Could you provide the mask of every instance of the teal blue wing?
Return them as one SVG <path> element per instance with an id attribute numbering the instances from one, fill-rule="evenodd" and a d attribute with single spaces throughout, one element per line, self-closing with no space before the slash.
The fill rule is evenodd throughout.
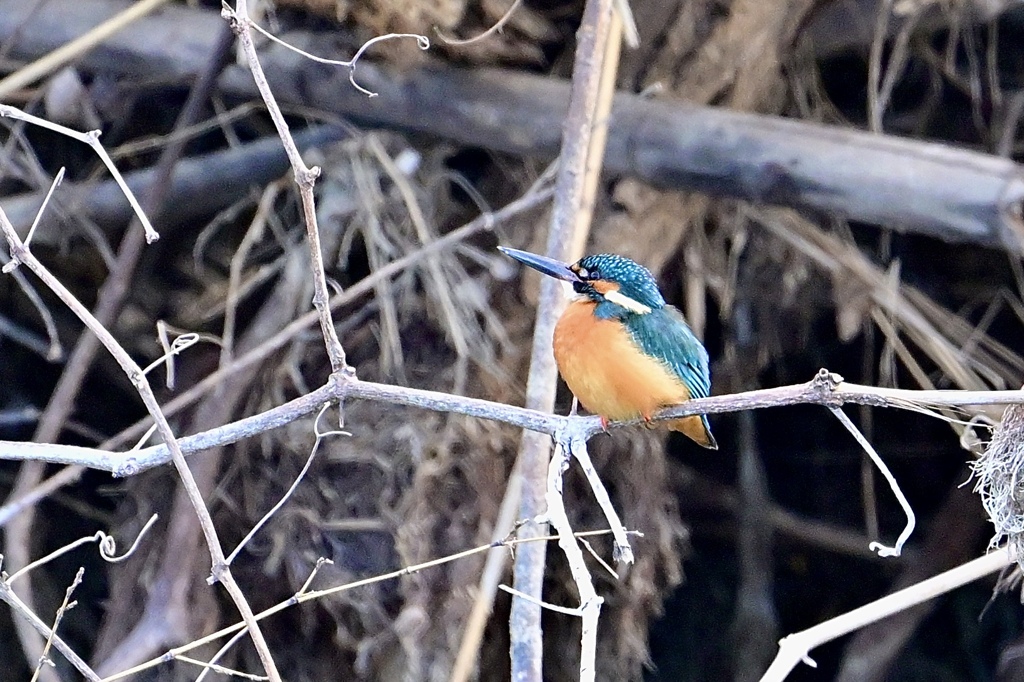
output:
<path id="1" fill-rule="evenodd" d="M 631 316 L 627 325 L 634 340 L 645 354 L 661 359 L 688 387 L 691 398 L 701 398 L 710 396 L 710 375 L 708 355 L 704 347 L 692 332 L 679 311 L 670 306 L 665 306 L 647 314 Z"/>

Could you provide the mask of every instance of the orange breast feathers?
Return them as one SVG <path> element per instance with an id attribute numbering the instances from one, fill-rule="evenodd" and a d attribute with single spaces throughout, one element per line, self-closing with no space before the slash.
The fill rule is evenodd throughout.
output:
<path id="1" fill-rule="evenodd" d="M 610 420 L 626 420 L 650 416 L 660 408 L 686 401 L 691 397 L 688 388 L 663 362 L 643 354 L 620 321 L 600 319 L 594 316 L 595 302 L 584 299 L 572 301 L 556 326 L 553 341 L 553 351 L 560 373 L 570 389 L 586 409 Z M 687 432 L 693 430 L 702 436 L 704 430 L 698 416 L 668 424 L 670 428 Z"/>

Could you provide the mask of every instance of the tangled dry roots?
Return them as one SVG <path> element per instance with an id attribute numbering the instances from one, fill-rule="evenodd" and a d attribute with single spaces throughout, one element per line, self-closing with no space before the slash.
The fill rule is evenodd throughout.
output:
<path id="1" fill-rule="evenodd" d="M 1024 546 L 1024 405 L 1011 405 L 1005 411 L 1002 422 L 995 430 L 990 444 L 986 452 L 972 467 L 977 478 L 975 489 L 980 495 L 984 508 L 995 527 L 995 532 L 991 542 L 992 546 L 999 545 L 1005 538 L 1018 557 L 1018 563 L 1024 568 L 1022 553 Z"/>

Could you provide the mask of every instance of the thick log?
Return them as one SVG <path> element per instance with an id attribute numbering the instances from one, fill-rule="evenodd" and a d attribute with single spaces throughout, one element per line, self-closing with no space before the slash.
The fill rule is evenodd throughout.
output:
<path id="1" fill-rule="evenodd" d="M 162 232 L 200 220 L 232 204 L 251 187 L 261 187 L 285 174 L 289 168 L 288 160 L 279 138 L 273 137 L 214 153 L 184 159 L 177 164 L 171 178 L 166 202 L 172 207 L 155 227 Z M 133 211 L 117 184 L 112 179 L 103 182 L 63 183 L 52 199 L 58 203 L 62 211 L 49 210 L 43 214 L 33 240 L 36 244 L 59 243 L 68 230 L 66 215 L 72 220 L 84 217 L 112 232 L 120 230 L 134 216 Z M 1 199 L 0 205 L 22 235 L 32 222 L 46 193 L 36 192 Z M 296 134 L 296 142 L 301 150 L 342 139 L 345 133 L 341 128 L 327 126 L 319 126 Z M 148 188 L 156 173 L 152 168 L 125 174 L 125 181 L 137 196 Z"/>
<path id="2" fill-rule="evenodd" d="M 1024 172 L 1013 161 L 950 146 L 798 121 L 648 99 L 624 93 L 616 97 L 607 146 L 606 170 L 611 174 L 637 176 L 656 185 L 832 213 L 852 220 L 930 235 L 942 239 L 1021 251 L 1021 207 L 1024 200 Z M 558 149 L 569 89 L 565 81 L 498 69 L 463 70 L 438 64 L 396 74 L 362 61 L 355 70 L 358 81 L 380 95 L 370 99 L 350 86 L 346 69 L 318 64 L 275 46 L 265 51 L 265 70 L 280 101 L 323 108 L 367 125 L 427 133 L 470 145 L 514 154 L 551 158 Z M 214 11 L 171 7 L 136 23 L 84 57 L 82 66 L 146 79 L 190 74 L 202 61 L 221 19 Z M 0 42 L 13 41 L 10 54 L 31 58 L 76 35 L 125 5 L 107 0 L 80 0 L 70 3 L 49 3 L 22 27 L 20 20 L 28 11 L 20 0 L 0 0 Z M 249 73 L 239 66 L 226 72 L 220 84 L 229 93 L 242 97 L 255 96 Z M 335 56 L 324 39 L 290 34 L 287 38 L 326 56 Z"/>

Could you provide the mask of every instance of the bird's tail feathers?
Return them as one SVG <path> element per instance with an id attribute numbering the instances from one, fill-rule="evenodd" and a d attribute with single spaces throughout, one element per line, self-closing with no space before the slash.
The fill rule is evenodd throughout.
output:
<path id="1" fill-rule="evenodd" d="M 668 428 L 674 431 L 681 432 L 701 446 L 713 450 L 718 450 L 718 445 L 711 431 L 706 415 L 695 415 L 673 420 L 668 422 Z"/>

